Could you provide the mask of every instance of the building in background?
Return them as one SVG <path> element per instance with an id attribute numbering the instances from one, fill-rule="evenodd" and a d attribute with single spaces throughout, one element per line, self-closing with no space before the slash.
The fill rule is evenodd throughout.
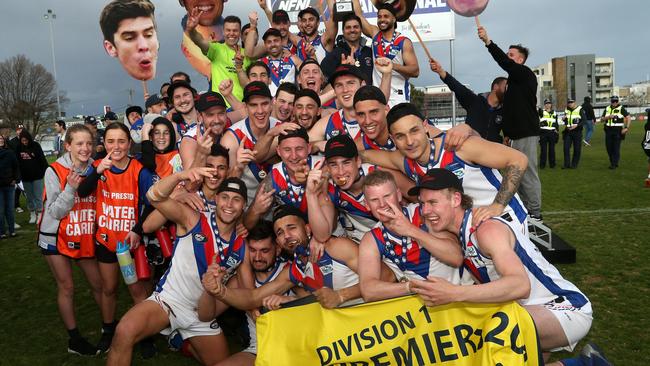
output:
<path id="1" fill-rule="evenodd" d="M 603 107 L 609 104 L 609 98 L 614 95 L 615 75 L 615 66 L 613 58 L 597 57 L 593 54 L 586 54 L 582 55 L 570 55 L 554 58 L 549 62 L 533 68 L 533 72 L 538 76 L 538 102 L 541 106 L 542 101 L 546 99 L 552 100 L 556 110 L 562 110 L 566 108 L 566 100 L 571 97 L 580 103 L 586 96 L 590 96 L 595 107 Z"/>
<path id="2" fill-rule="evenodd" d="M 417 89 L 423 92 L 423 104 L 421 109 L 426 117 L 437 123 L 450 123 L 452 115 L 452 93 L 448 86 L 444 84 L 438 85 L 423 87 L 418 87 Z M 456 100 L 456 122 L 464 122 L 467 113 Z"/>

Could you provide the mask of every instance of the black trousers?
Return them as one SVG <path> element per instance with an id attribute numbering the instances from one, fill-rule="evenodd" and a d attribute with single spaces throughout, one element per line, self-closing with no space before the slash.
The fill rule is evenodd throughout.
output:
<path id="1" fill-rule="evenodd" d="M 581 151 L 582 133 L 582 129 L 577 129 L 569 131 L 563 133 L 564 145 L 564 168 L 577 168 L 580 159 Z M 570 152 L 572 146 L 573 148 L 573 155 L 572 159 Z"/>
<path id="2" fill-rule="evenodd" d="M 620 149 L 622 138 L 621 132 L 623 128 L 619 127 L 605 127 L 605 143 L 611 166 L 617 167 L 619 163 L 620 157 Z"/>
<path id="3" fill-rule="evenodd" d="M 539 162 L 540 168 L 545 168 L 548 157 L 549 168 L 554 168 L 556 164 L 555 151 L 555 146 L 558 140 L 558 136 L 556 132 L 548 130 L 542 130 L 540 134 L 540 155 Z"/>

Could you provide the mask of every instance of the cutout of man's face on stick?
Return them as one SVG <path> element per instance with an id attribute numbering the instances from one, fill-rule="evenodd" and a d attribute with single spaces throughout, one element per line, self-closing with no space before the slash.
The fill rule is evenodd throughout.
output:
<path id="1" fill-rule="evenodd" d="M 397 21 L 405 21 L 410 17 L 414 10 L 417 0 L 372 0 L 374 6 L 377 7 L 381 4 L 387 4 L 392 5 L 396 12 L 395 14 Z"/>
<path id="2" fill-rule="evenodd" d="M 132 78 L 143 81 L 150 80 L 155 77 L 159 46 L 154 15 L 155 6 L 148 0 L 113 0 L 104 7 L 100 16 L 100 25 L 104 38 L 103 44 L 104 48 L 109 55 L 117 58 L 124 69 Z"/>
<path id="3" fill-rule="evenodd" d="M 485 9 L 489 1 L 490 0 L 447 0 L 447 4 L 449 8 L 457 14 L 462 16 L 469 17 L 476 17 L 482 13 Z"/>

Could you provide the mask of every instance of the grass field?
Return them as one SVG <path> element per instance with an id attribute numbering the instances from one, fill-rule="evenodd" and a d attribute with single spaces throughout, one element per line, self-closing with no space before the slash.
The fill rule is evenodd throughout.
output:
<path id="1" fill-rule="evenodd" d="M 608 163 L 601 126 L 596 129 L 592 147 L 583 147 L 582 162 L 577 170 L 548 169 L 540 171 L 543 187 L 543 210 L 545 222 L 558 234 L 577 249 L 577 264 L 557 266 L 565 277 L 575 283 L 592 300 L 595 318 L 591 331 L 586 340 L 595 342 L 604 349 L 609 359 L 616 365 L 646 365 L 650 341 L 650 318 L 645 308 L 650 297 L 650 284 L 647 261 L 650 254 L 649 243 L 650 189 L 642 186 L 647 173 L 647 160 L 640 147 L 642 124 L 635 122 L 630 136 L 624 141 L 620 168 L 613 171 L 607 169 Z M 35 244 L 35 226 L 27 224 L 28 213 L 18 214 L 18 223 L 23 226 L 17 239 L 0 241 L 0 307 L 5 313 L 5 336 L 0 343 L 0 365 L 100 365 L 105 363 L 105 358 L 84 358 L 66 354 L 67 336 L 58 315 L 56 305 L 56 287 L 48 268 Z M 100 317 L 87 286 L 77 270 L 75 270 L 77 320 L 82 333 L 94 342 L 99 339 Z M 195 362 L 166 350 L 162 340 L 157 343 L 161 354 L 152 360 L 144 361 L 135 356 L 133 364 L 138 365 L 191 365 Z M 122 288 L 118 313 L 123 315 L 131 301 L 126 291 Z M 557 144 L 558 168 L 562 163 L 561 144 Z"/>

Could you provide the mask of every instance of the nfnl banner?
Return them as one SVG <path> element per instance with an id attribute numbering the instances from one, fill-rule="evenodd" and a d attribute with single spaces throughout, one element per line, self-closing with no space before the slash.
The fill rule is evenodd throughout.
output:
<path id="1" fill-rule="evenodd" d="M 445 0 L 415 0 L 416 4 L 413 13 L 410 18 L 416 26 L 419 33 L 425 42 L 430 41 L 449 40 L 455 38 L 455 31 L 454 14 L 447 5 Z M 319 10 L 319 4 L 321 0 L 267 0 L 270 9 L 273 11 L 280 9 L 287 11 L 293 25 L 290 30 L 297 34 L 297 16 L 300 10 L 310 6 Z M 376 10 L 371 0 L 360 0 L 363 12 L 366 19 L 372 24 L 376 24 L 377 17 Z M 398 22 L 397 30 L 409 38 L 414 42 L 418 41 L 408 22 Z M 329 13 L 326 2 L 323 0 L 323 4 L 326 13 Z M 321 21 L 320 31 L 324 31 L 324 25 Z"/>
<path id="2" fill-rule="evenodd" d="M 341 309 L 326 310 L 317 303 L 268 312 L 257 319 L 257 332 L 258 350 L 256 365 L 353 365 L 357 366 L 380 365 L 475 365 L 542 365 L 534 323 L 526 310 L 514 302 L 502 304 L 471 304 L 459 303 L 436 307 L 426 307 L 418 297 L 410 296 Z"/>

